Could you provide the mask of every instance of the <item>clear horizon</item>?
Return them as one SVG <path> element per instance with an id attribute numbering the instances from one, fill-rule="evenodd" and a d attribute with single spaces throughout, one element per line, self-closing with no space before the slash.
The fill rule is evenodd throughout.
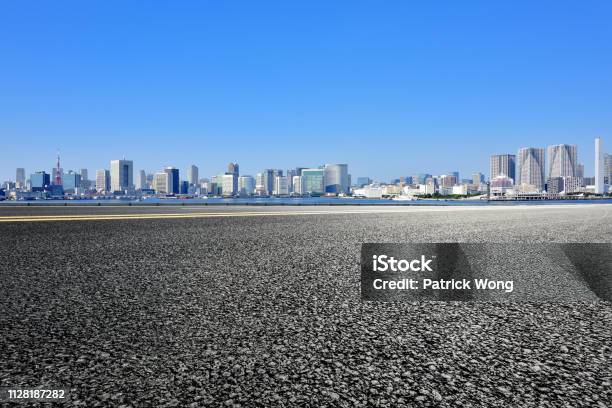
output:
<path id="1" fill-rule="evenodd" d="M 36 4 L 6 3 L 0 6 L 0 50 L 3 56 L 0 73 L 3 97 L 0 101 L 0 131 L 3 141 L 0 180 L 14 180 L 16 167 L 26 168 L 26 174 L 53 168 L 58 147 L 64 169 L 94 171 L 108 166 L 110 160 L 125 157 L 134 161 L 134 169 L 154 172 L 169 164 L 184 172 L 189 164 L 197 165 L 203 178 L 225 171 L 228 162 L 239 162 L 242 174 L 254 174 L 265 168 L 309 167 L 329 163 L 347 163 L 352 177 L 366 176 L 383 181 L 419 173 L 441 174 L 458 170 L 463 178 L 478 171 L 488 175 L 490 154 L 515 153 L 522 147 L 544 147 L 554 144 L 575 144 L 586 176 L 593 176 L 594 137 L 603 137 L 604 151 L 612 153 L 612 123 L 610 116 L 612 57 L 612 3 L 601 1 L 567 5 L 551 1 L 501 4 L 479 1 L 466 3 L 422 4 L 363 2 L 243 3 L 185 2 L 178 4 L 105 1 L 60 1 Z"/>

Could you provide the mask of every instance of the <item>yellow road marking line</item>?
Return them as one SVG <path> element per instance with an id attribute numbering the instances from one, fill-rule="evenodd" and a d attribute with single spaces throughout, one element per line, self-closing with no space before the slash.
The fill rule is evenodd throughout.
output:
<path id="1" fill-rule="evenodd" d="M 382 214 L 415 213 L 423 211 L 431 211 L 438 212 L 445 211 L 468 210 L 488 211 L 498 209 L 527 209 L 546 208 L 550 209 L 569 208 L 566 206 L 545 205 L 547 206 L 526 206 L 492 207 L 469 206 L 463 207 L 451 206 L 429 207 L 419 206 L 399 208 L 355 209 L 344 209 L 305 211 L 256 211 L 244 212 L 240 211 L 226 212 L 201 212 L 179 213 L 106 214 L 72 215 L 52 215 L 10 216 L 0 216 L 0 222 L 34 222 L 57 221 L 81 221 L 114 220 L 149 219 L 196 218 L 276 216 L 299 215 L 322 215 L 369 214 Z"/>
<path id="2" fill-rule="evenodd" d="M 232 217 L 280 216 L 295 215 L 337 214 L 390 213 L 404 212 L 407 213 L 410 211 L 380 211 L 355 210 L 351 211 L 304 211 L 274 212 L 237 212 L 215 213 L 210 212 L 176 213 L 133 214 L 113 214 L 91 215 L 74 215 L 24 216 L 0 216 L 0 222 L 33 222 L 56 221 L 83 221 L 106 220 L 154 219 L 162 219 L 166 218 L 170 219 L 197 218 Z"/>

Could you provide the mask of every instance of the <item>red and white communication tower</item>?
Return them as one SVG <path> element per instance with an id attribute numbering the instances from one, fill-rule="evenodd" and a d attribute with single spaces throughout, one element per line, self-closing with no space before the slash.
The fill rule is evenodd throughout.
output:
<path id="1" fill-rule="evenodd" d="M 58 185 L 62 185 L 61 169 L 60 164 L 60 157 L 59 152 L 58 150 L 57 158 L 57 162 L 55 180 L 55 184 Z"/>

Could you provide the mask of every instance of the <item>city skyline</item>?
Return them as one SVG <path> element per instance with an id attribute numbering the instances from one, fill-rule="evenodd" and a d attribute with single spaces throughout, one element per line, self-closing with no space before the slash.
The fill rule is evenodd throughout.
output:
<path id="1" fill-rule="evenodd" d="M 472 174 L 479 172 L 491 179 L 500 174 L 508 175 L 517 184 L 521 182 L 521 174 L 526 171 L 524 164 L 521 171 L 521 155 L 523 151 L 541 150 L 541 158 L 537 159 L 538 164 L 545 168 L 538 170 L 538 180 L 537 185 L 542 185 L 548 177 L 552 177 L 573 175 L 580 166 L 584 170 L 583 177 L 594 177 L 596 173 L 595 166 L 597 153 L 593 147 L 591 157 L 592 166 L 588 167 L 584 162 L 589 162 L 587 154 L 579 154 L 580 146 L 562 143 L 538 147 L 537 146 L 521 147 L 514 152 L 489 154 L 486 159 L 488 163 L 487 169 L 475 169 L 465 172 L 458 170 L 450 162 L 446 167 L 446 171 L 436 172 L 429 169 L 419 169 L 393 175 L 386 179 L 379 179 L 368 174 L 358 174 L 353 171 L 349 174 L 353 177 L 353 182 L 360 177 L 367 177 L 375 181 L 384 182 L 420 173 L 424 173 L 439 176 L 454 173 L 460 173 L 459 180 L 470 178 Z M 209 173 L 203 171 L 201 165 L 192 161 L 183 167 L 168 164 L 152 168 L 133 167 L 135 160 L 129 159 L 131 165 L 129 178 L 133 180 L 134 185 L 139 183 L 140 173 L 144 171 L 147 175 L 153 175 L 165 169 L 172 168 L 178 169 L 182 175 L 181 180 L 192 181 L 193 169 L 195 165 L 195 173 L 200 175 L 199 179 L 213 177 L 220 174 L 220 170 L 214 170 Z M 561 164 L 557 163 L 559 155 L 553 154 L 558 148 L 569 149 L 574 153 L 571 166 L 574 172 L 567 173 L 567 169 L 562 175 Z M 93 172 L 110 169 L 115 161 L 117 165 L 126 159 L 109 159 L 104 167 L 92 169 L 89 165 L 76 168 L 65 166 L 62 159 L 62 170 L 75 172 L 93 170 Z M 279 167 L 267 165 L 253 171 L 241 172 L 241 175 L 250 175 L 254 177 L 263 170 L 270 169 L 314 168 L 322 166 L 322 162 L 311 166 L 289 165 L 285 167 Z M 17 173 L 24 169 L 25 180 L 35 172 L 49 170 L 53 180 L 56 176 L 56 170 L 57 162 L 53 167 L 30 170 L 23 166 L 16 167 Z M 239 161 L 234 162 L 229 161 L 228 172 L 233 172 L 232 167 L 238 168 Z M 18 175 L 13 168 L 13 176 L 1 181 L 18 181 Z M 493 169 L 493 160 L 497 156 L 496 169 Z M 606 154 L 605 146 L 601 152 L 602 156 Z M 59 150 L 54 158 L 59 161 Z M 527 177 L 534 169 L 522 176 Z M 594 140 L 604 140 L 598 136 Z M 530 160 L 529 165 L 533 166 Z M 567 163 L 562 165 L 567 167 Z"/>
<path id="2" fill-rule="evenodd" d="M 33 169 L 46 163 L 60 148 L 66 168 L 105 168 L 107 158 L 130 157 L 138 167 L 152 170 L 169 164 L 183 169 L 194 161 L 204 174 L 213 174 L 229 161 L 238 161 L 250 173 L 265 167 L 284 168 L 330 162 L 351 163 L 353 174 L 385 179 L 416 171 L 447 172 L 449 164 L 458 172 L 486 171 L 490 154 L 517 153 L 517 147 L 542 147 L 559 143 L 586 145 L 594 137 L 612 135 L 612 123 L 609 119 L 612 63 L 612 3 L 573 4 L 476 2 L 443 7 L 433 4 L 346 2 L 316 2 L 281 4 L 183 2 L 179 5 L 124 3 L 119 14 L 111 3 L 62 1 L 31 6 L 14 2 L 0 6 L 4 21 L 0 28 L 3 63 L 0 67 L 3 95 L 0 101 L 0 131 L 3 141 L 0 178 L 12 178 L 15 167 Z M 587 169 L 594 167 L 591 153 L 581 158 Z"/>

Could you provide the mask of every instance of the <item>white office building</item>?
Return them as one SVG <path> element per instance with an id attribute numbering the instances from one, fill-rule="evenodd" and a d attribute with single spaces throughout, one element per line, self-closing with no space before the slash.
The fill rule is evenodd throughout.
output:
<path id="1" fill-rule="evenodd" d="M 301 195 L 304 194 L 302 186 L 302 176 L 297 175 L 293 177 L 292 182 L 293 193 L 297 195 Z"/>
<path id="2" fill-rule="evenodd" d="M 243 175 L 238 177 L 238 191 L 239 195 L 243 196 L 247 196 L 251 195 L 255 193 L 255 180 L 252 176 L 248 175 Z"/>
<path id="3" fill-rule="evenodd" d="M 217 183 L 219 183 L 221 187 L 221 193 L 223 196 L 230 197 L 236 195 L 238 191 L 238 177 L 237 173 L 225 173 L 217 176 Z"/>
<path id="4" fill-rule="evenodd" d="M 111 191 L 123 191 L 128 190 L 133 188 L 133 163 L 131 160 L 127 160 L 112 160 L 110 163 Z"/>
<path id="5" fill-rule="evenodd" d="M 110 170 L 101 169 L 96 171 L 96 188 L 97 192 L 101 193 L 110 191 Z"/>
<path id="6" fill-rule="evenodd" d="M 282 176 L 276 176 L 274 180 L 274 187 L 273 194 L 277 196 L 282 196 L 287 195 L 289 194 L 288 181 L 286 177 Z"/>
<path id="7" fill-rule="evenodd" d="M 162 171 L 154 174 L 152 187 L 156 193 L 161 194 L 168 194 L 170 190 L 169 181 L 170 178 L 168 172 Z"/>

